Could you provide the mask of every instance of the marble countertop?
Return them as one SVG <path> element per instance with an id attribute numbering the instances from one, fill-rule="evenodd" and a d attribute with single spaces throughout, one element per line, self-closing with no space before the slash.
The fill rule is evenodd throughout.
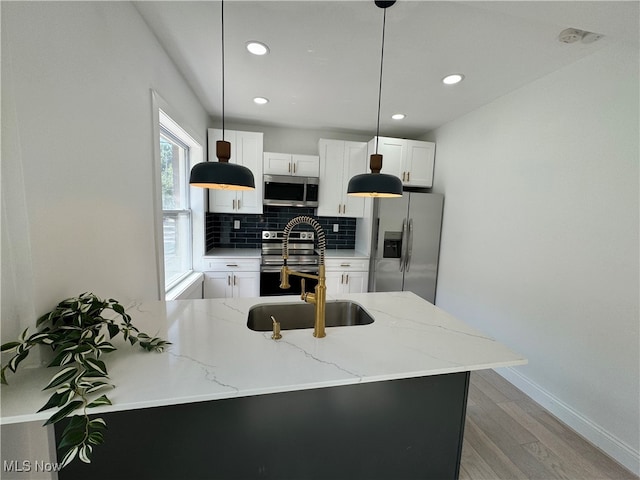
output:
<path id="1" fill-rule="evenodd" d="M 375 320 L 371 325 L 327 328 L 327 336 L 319 340 L 312 336 L 312 329 L 282 331 L 283 338 L 277 341 L 270 339 L 271 332 L 254 332 L 245 327 L 249 309 L 256 304 L 300 301 L 297 296 L 143 302 L 127 308 L 135 324 L 141 331 L 168 339 L 173 344 L 163 353 L 148 353 L 119 339 L 113 342 L 119 350 L 103 356 L 115 389 L 106 392 L 114 405 L 92 409 L 93 413 L 127 410 L 263 394 L 441 374 L 527 364 L 525 358 L 410 292 L 342 294 L 339 299 L 353 300 L 366 309 Z M 17 374 L 8 374 L 9 386 L 2 386 L 0 424 L 45 420 L 54 410 L 35 413 L 46 401 L 51 393 L 41 391 L 56 370 L 41 368 L 19 369 Z"/>
<path id="2" fill-rule="evenodd" d="M 216 248 L 210 250 L 205 253 L 204 257 L 207 258 L 261 258 L 261 248 Z"/>
<path id="3" fill-rule="evenodd" d="M 325 252 L 325 258 L 338 258 L 361 259 L 367 259 L 370 257 L 365 253 L 361 252 L 357 250 L 349 249 L 327 249 Z"/>
<path id="4" fill-rule="evenodd" d="M 206 252 L 204 256 L 206 258 L 260 258 L 261 254 L 261 248 L 216 248 Z M 368 254 L 352 249 L 327 249 L 325 253 L 327 258 L 368 258 Z"/>

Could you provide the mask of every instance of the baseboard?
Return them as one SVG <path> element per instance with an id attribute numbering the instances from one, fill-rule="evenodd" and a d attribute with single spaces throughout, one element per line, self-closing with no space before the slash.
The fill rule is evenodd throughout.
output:
<path id="1" fill-rule="evenodd" d="M 602 450 L 636 475 L 640 475 L 640 452 L 635 450 L 612 434 L 582 415 L 571 407 L 529 379 L 512 367 L 496 369 L 496 372 L 522 391 L 590 442 Z"/>

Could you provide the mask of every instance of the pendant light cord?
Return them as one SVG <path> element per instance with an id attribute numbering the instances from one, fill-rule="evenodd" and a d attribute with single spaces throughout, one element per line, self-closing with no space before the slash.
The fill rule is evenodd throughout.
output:
<path id="1" fill-rule="evenodd" d="M 380 68 L 379 88 L 378 103 L 377 127 L 376 132 L 376 148 L 375 153 L 378 154 L 379 133 L 380 121 L 381 99 L 383 69 L 385 35 L 386 15 L 386 8 L 383 8 L 383 17 L 382 40 Z"/>
<path id="2" fill-rule="evenodd" d="M 222 139 L 224 142 L 225 132 L 225 94 L 224 96 L 225 88 L 225 61 L 224 54 L 225 50 L 224 39 L 224 0 L 221 0 L 221 29 L 222 61 Z"/>

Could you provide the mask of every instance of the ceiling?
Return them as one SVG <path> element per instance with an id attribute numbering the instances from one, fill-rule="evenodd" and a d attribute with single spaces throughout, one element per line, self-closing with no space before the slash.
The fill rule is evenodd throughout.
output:
<path id="1" fill-rule="evenodd" d="M 639 1 L 583 1 L 399 1 L 386 11 L 386 22 L 380 134 L 386 136 L 417 137 L 547 74 L 609 45 L 639 47 Z M 331 130 L 374 135 L 376 129 L 383 11 L 370 0 L 351 1 L 228 1 L 224 3 L 225 47 L 225 121 L 234 123 Z M 219 122 L 222 114 L 220 1 L 144 1 L 133 3 L 212 117 Z M 559 42 L 558 34 L 568 26 L 605 35 L 592 44 Z M 251 39 L 268 44 L 271 53 L 260 57 L 249 54 L 244 46 Z M 464 73 L 464 82 L 446 87 L 440 80 L 449 73 Z M 268 97 L 270 103 L 260 106 L 252 102 L 255 96 Z M 399 112 L 406 114 L 404 121 L 391 120 L 390 115 Z"/>

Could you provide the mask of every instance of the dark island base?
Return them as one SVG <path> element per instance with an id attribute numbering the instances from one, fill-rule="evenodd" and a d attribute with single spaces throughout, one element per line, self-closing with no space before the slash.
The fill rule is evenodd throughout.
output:
<path id="1" fill-rule="evenodd" d="M 469 378 L 469 372 L 255 396 L 111 413 L 100 415 L 108 424 L 105 443 L 95 449 L 92 463 L 87 465 L 75 460 L 60 473 L 59 479 L 154 479 L 315 479 L 322 480 L 345 479 L 457 479 L 459 471 Z M 57 424 L 55 430 L 57 443 L 65 425 Z"/>

